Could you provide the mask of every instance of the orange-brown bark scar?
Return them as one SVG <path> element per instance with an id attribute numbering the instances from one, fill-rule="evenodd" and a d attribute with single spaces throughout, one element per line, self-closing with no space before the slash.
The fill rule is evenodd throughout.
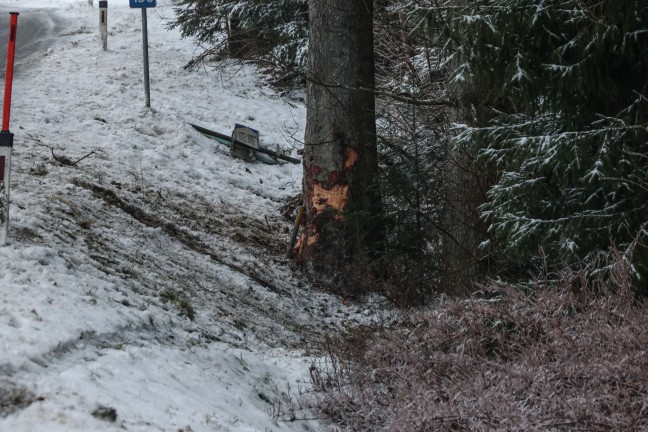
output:
<path id="1" fill-rule="evenodd" d="M 317 213 L 319 213 L 327 207 L 331 207 L 339 211 L 343 211 L 346 206 L 348 200 L 349 186 L 347 185 L 336 185 L 329 189 L 325 188 L 319 184 L 314 184 L 311 202 Z"/>
<path id="2" fill-rule="evenodd" d="M 344 170 L 347 170 L 353 167 L 357 162 L 359 158 L 359 155 L 357 151 L 350 147 L 346 147 L 345 149 L 344 162 L 344 167 L 343 165 Z"/>
<path id="3" fill-rule="evenodd" d="M 317 234 L 312 234 L 308 236 L 306 243 L 306 246 L 309 247 L 318 242 L 319 238 L 319 234 L 315 233 Z"/>

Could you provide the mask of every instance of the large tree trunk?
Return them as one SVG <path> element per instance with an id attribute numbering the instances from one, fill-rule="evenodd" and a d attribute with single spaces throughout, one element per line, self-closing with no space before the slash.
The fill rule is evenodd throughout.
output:
<path id="1" fill-rule="evenodd" d="M 488 238 L 485 225 L 480 216 L 479 206 L 485 202 L 488 185 L 485 176 L 473 157 L 468 154 L 453 150 L 446 161 L 444 174 L 445 194 L 443 224 L 445 231 L 443 238 L 443 273 L 440 286 L 440 290 L 448 294 L 454 295 L 465 294 L 474 291 L 474 283 L 487 274 L 487 252 L 480 249 L 480 244 Z"/>
<path id="2" fill-rule="evenodd" d="M 453 295 L 467 294 L 475 291 L 475 283 L 489 274 L 490 251 L 482 249 L 480 245 L 490 237 L 486 225 L 480 216 L 480 206 L 486 202 L 488 190 L 493 183 L 484 165 L 477 160 L 477 150 L 473 148 L 449 148 L 446 157 L 443 176 L 444 210 L 442 217 L 442 224 L 445 230 L 443 235 L 442 272 L 440 291 Z M 491 117 L 484 105 L 487 101 L 488 88 L 467 86 L 465 83 L 450 85 L 447 90 L 450 96 L 459 102 L 457 109 L 450 113 L 452 121 L 479 126 L 486 126 Z M 473 2 L 466 0 L 454 0 L 448 5 L 459 9 L 471 6 Z M 458 66 L 455 59 L 453 69 Z"/>
<path id="3" fill-rule="evenodd" d="M 296 248 L 297 256 L 312 276 L 329 286 L 343 291 L 356 293 L 367 289 L 372 279 L 371 265 L 376 262 L 382 242 L 382 231 L 380 227 L 380 195 L 376 179 L 378 173 L 374 98 L 373 9 L 372 0 L 312 0 L 310 4 L 309 63 L 303 185 L 305 210 L 304 229 Z"/>
<path id="4" fill-rule="evenodd" d="M 469 294 L 475 290 L 475 283 L 489 274 L 490 251 L 479 246 L 489 238 L 486 225 L 480 216 L 480 206 L 486 202 L 488 190 L 492 184 L 492 179 L 483 165 L 478 161 L 475 149 L 467 148 L 451 148 L 448 153 L 444 166 L 444 212 L 442 220 L 445 231 L 443 237 L 442 274 L 440 291 L 453 295 Z M 488 123 L 489 114 L 481 104 L 486 98 L 478 91 L 465 87 L 450 89 L 458 94 L 457 99 L 463 102 L 466 110 L 454 113 L 459 121 L 484 126 Z"/>

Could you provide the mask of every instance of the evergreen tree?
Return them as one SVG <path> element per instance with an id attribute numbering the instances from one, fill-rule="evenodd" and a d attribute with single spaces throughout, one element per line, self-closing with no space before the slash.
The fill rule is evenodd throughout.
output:
<path id="1" fill-rule="evenodd" d="M 461 294 L 474 290 L 474 283 L 496 269 L 491 266 L 489 250 L 482 250 L 480 246 L 488 236 L 485 225 L 480 217 L 480 206 L 487 200 L 486 193 L 492 181 L 489 171 L 478 158 L 477 148 L 466 146 L 460 147 L 447 143 L 454 134 L 452 125 L 460 123 L 476 126 L 485 126 L 490 116 L 483 104 L 487 97 L 483 88 L 464 83 L 448 83 L 448 74 L 459 60 L 452 50 L 444 49 L 448 39 L 456 36 L 446 31 L 448 24 L 463 10 L 469 10 L 471 3 L 464 0 L 404 0 L 394 5 L 392 9 L 398 13 L 405 27 L 404 33 L 415 45 L 408 63 L 406 78 L 414 71 L 420 71 L 416 80 L 403 80 L 404 84 L 426 95 L 422 104 L 428 115 L 419 116 L 419 122 L 429 134 L 412 137 L 426 150 L 426 168 L 422 171 L 428 178 L 428 191 L 425 198 L 434 205 L 426 207 L 425 219 L 431 222 L 428 234 L 436 233 L 438 240 L 426 249 L 435 255 L 434 263 L 435 271 L 439 277 L 435 289 L 451 294 Z"/>
<path id="2" fill-rule="evenodd" d="M 612 244 L 627 250 L 634 249 L 633 261 L 643 287 L 648 279 L 648 256 L 645 225 L 648 220 L 648 28 L 648 4 L 638 0 L 494 0 L 473 5 L 454 14 L 449 22 L 450 40 L 454 54 L 463 60 L 452 78 L 456 84 L 489 90 L 485 100 L 493 118 L 483 127 L 464 125 L 455 142 L 461 146 L 473 146 L 498 174 L 497 182 L 488 192 L 489 201 L 482 207 L 483 215 L 488 222 L 505 259 L 524 265 L 543 247 L 549 257 L 563 264 L 591 259 L 596 250 L 607 250 Z"/>
<path id="3" fill-rule="evenodd" d="M 377 124 L 378 158 L 380 169 L 379 179 L 383 201 L 383 215 L 386 227 L 385 266 L 389 277 L 385 285 L 386 296 L 400 305 L 426 302 L 438 285 L 439 269 L 439 248 L 440 180 L 441 162 L 447 142 L 447 132 L 444 112 L 446 108 L 441 101 L 445 98 L 437 46 L 432 48 L 425 34 L 417 29 L 417 19 L 409 19 L 409 10 L 399 1 L 377 1 L 374 17 L 376 78 L 378 113 Z"/>
<path id="4" fill-rule="evenodd" d="M 271 70 L 277 84 L 303 78 L 306 68 L 307 55 L 308 13 L 308 0 L 282 0 L 269 2 L 264 0 L 172 0 L 178 16 L 171 26 L 180 28 L 183 37 L 192 37 L 207 47 L 189 66 L 193 66 L 209 59 L 230 56 L 259 61 Z"/>

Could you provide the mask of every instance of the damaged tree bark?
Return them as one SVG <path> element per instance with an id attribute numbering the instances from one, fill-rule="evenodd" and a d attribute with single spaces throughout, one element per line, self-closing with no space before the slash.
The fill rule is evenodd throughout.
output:
<path id="1" fill-rule="evenodd" d="M 376 178 L 378 173 L 375 116 L 375 102 L 372 90 L 375 86 L 373 43 L 373 0 L 311 0 L 309 14 L 309 58 L 307 120 L 305 137 L 303 186 L 305 213 L 302 234 L 295 248 L 297 259 L 304 264 L 308 273 L 331 288 L 350 293 L 366 292 L 371 282 L 382 245 L 381 212 L 381 198 Z"/>

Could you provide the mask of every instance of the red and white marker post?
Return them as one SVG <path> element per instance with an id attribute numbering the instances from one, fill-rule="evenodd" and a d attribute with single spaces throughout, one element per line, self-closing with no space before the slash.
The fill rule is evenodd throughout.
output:
<path id="1" fill-rule="evenodd" d="M 11 162 L 11 158 L 13 146 L 13 135 L 9 129 L 14 62 L 17 31 L 17 22 L 19 13 L 15 12 L 10 12 L 10 23 L 5 80 L 4 103 L 3 107 L 2 128 L 0 132 L 0 245 L 5 245 L 7 241 L 9 222 L 10 186 Z"/>
<path id="2" fill-rule="evenodd" d="M 100 32 L 102 43 L 103 50 L 106 51 L 107 49 L 108 32 L 107 28 L 108 2 L 107 0 L 100 0 L 99 3 L 99 24 Z"/>

